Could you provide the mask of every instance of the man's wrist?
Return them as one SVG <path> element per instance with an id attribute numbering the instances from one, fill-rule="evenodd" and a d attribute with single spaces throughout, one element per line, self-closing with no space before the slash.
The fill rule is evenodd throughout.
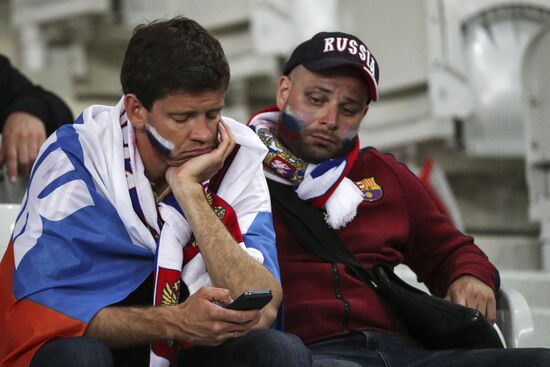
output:
<path id="1" fill-rule="evenodd" d="M 196 198 L 204 196 L 204 190 L 203 185 L 195 181 L 191 180 L 189 180 L 182 182 L 181 180 L 175 187 L 171 186 L 172 190 L 176 196 L 187 199 L 192 198 Z"/>
<path id="2" fill-rule="evenodd" d="M 189 219 L 190 212 L 198 203 L 202 202 L 206 203 L 206 198 L 204 188 L 202 184 L 193 181 L 189 181 L 184 183 L 181 181 L 177 187 L 172 187 L 175 197 L 183 211 Z"/>

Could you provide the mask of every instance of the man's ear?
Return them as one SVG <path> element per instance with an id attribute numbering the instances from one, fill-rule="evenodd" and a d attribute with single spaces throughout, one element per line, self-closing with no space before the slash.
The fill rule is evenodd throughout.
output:
<path id="1" fill-rule="evenodd" d="M 129 93 L 124 96 L 124 104 L 127 115 L 130 122 L 133 126 L 135 130 L 141 130 L 145 129 L 148 120 L 148 116 L 149 112 L 142 104 L 138 98 L 135 94 Z"/>
<path id="2" fill-rule="evenodd" d="M 281 76 L 279 80 L 278 87 L 278 89 L 276 99 L 277 107 L 281 110 L 285 104 L 287 99 L 290 92 L 291 84 L 290 78 L 287 76 Z"/>
<path id="3" fill-rule="evenodd" d="M 369 107 L 368 103 L 364 108 L 363 113 L 362 111 L 362 116 L 361 120 L 364 119 L 364 118 L 368 111 Z"/>

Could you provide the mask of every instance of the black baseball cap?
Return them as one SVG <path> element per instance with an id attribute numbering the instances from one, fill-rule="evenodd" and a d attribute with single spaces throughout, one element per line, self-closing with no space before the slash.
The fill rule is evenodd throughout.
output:
<path id="1" fill-rule="evenodd" d="M 283 68 L 283 75 L 288 75 L 297 65 L 302 65 L 309 70 L 314 71 L 321 71 L 340 66 L 348 65 L 357 67 L 362 73 L 366 79 L 369 90 L 370 100 L 374 101 L 378 100 L 379 94 L 378 79 L 379 81 L 379 70 L 378 63 L 365 44 L 358 38 L 352 35 L 341 32 L 319 32 L 310 39 L 297 46 L 286 63 Z"/>

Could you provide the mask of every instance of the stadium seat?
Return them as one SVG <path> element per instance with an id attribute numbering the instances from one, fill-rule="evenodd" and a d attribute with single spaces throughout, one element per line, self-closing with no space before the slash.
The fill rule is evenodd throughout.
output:
<path id="1" fill-rule="evenodd" d="M 0 204 L 0 257 L 3 255 L 8 245 L 15 222 L 18 212 L 19 214 L 20 204 Z"/>

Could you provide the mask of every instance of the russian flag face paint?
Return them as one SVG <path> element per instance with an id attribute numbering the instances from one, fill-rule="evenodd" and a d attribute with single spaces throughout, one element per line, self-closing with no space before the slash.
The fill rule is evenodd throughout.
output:
<path id="1" fill-rule="evenodd" d="M 346 135 L 348 136 L 343 137 L 341 142 L 343 150 L 347 153 L 353 149 L 356 143 L 357 137 L 357 131 L 353 130 L 355 131 L 351 131 Z"/>
<path id="2" fill-rule="evenodd" d="M 175 144 L 167 139 L 161 136 L 151 124 L 147 124 L 146 127 L 147 135 L 151 143 L 165 156 L 170 157 L 175 147 Z"/>
<path id="3" fill-rule="evenodd" d="M 305 128 L 305 122 L 301 119 L 293 114 L 289 107 L 281 112 L 279 124 L 278 129 L 279 134 L 282 135 L 285 140 L 299 140 Z"/>

